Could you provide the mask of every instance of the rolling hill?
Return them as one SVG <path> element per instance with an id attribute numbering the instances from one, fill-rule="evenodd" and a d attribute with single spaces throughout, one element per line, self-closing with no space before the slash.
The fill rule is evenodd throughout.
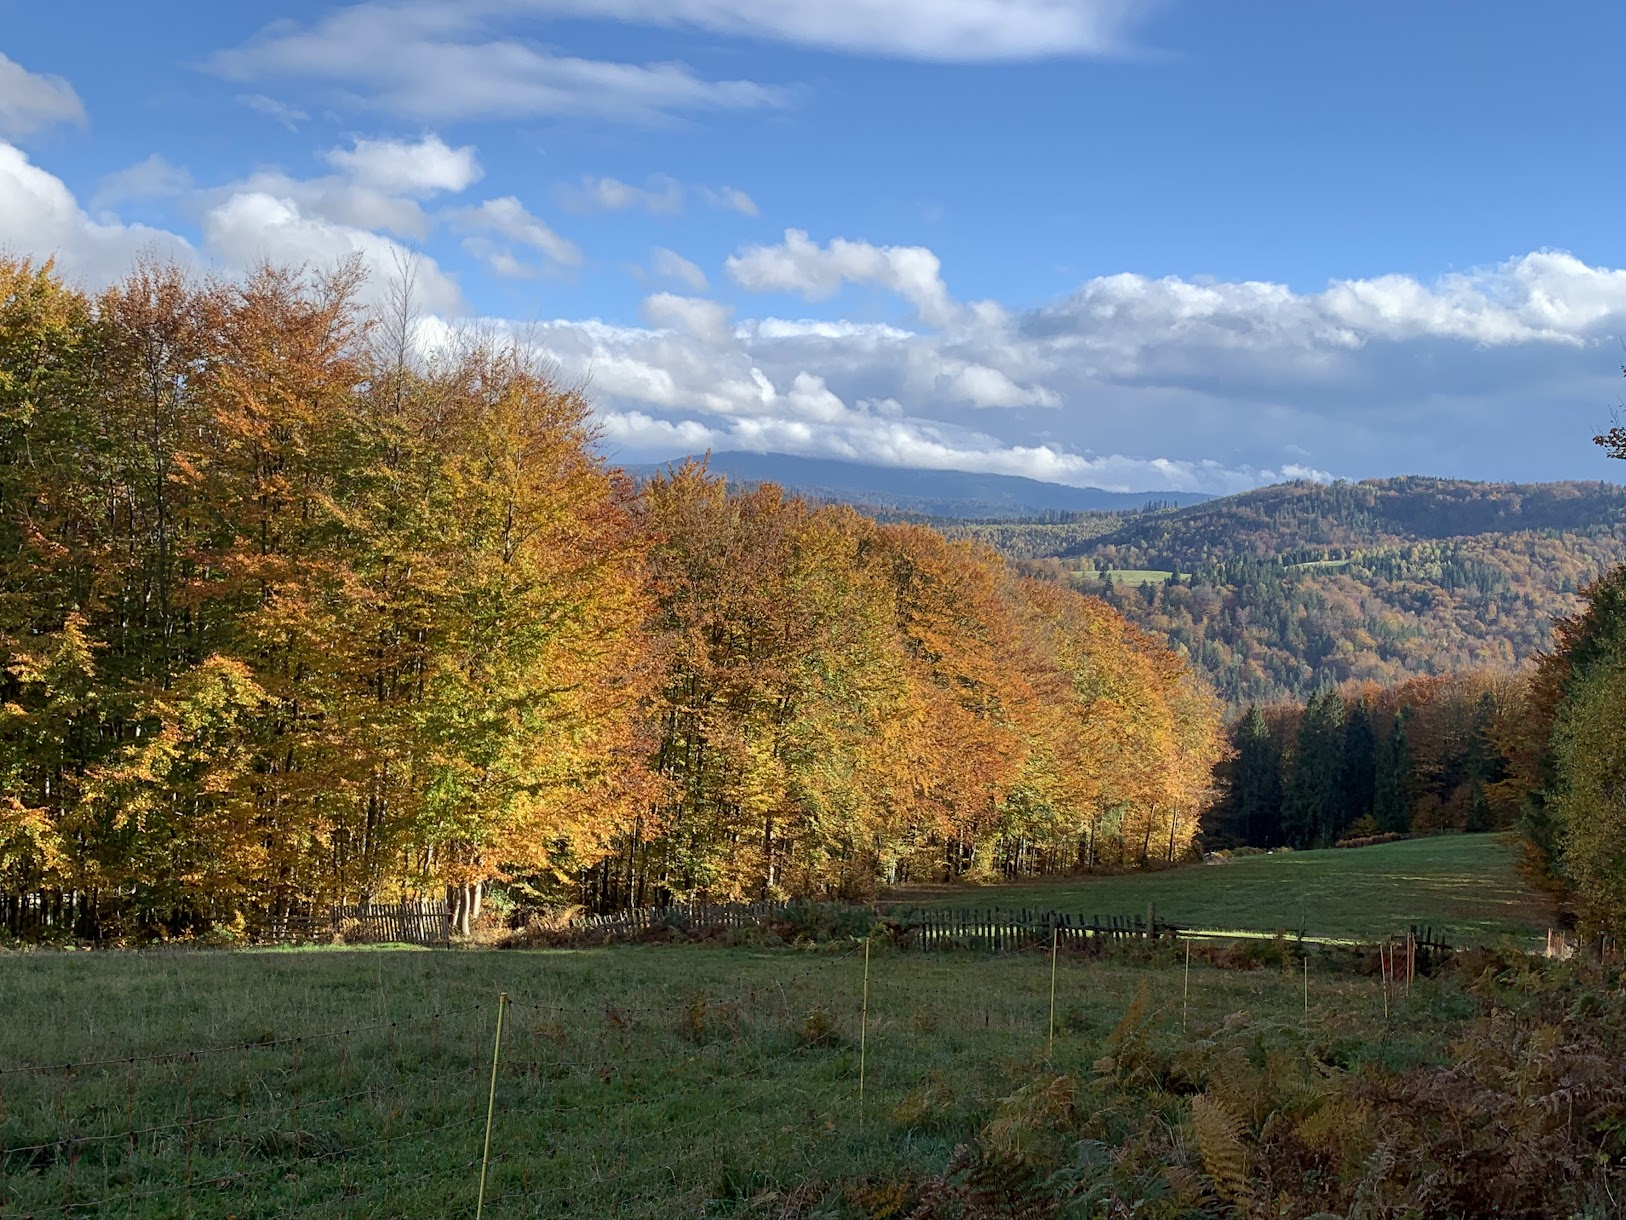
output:
<path id="1" fill-rule="evenodd" d="M 709 470 L 739 484 L 774 483 L 806 499 L 851 503 L 859 506 L 943 518 L 1019 518 L 1061 513 L 1140 511 L 1150 504 L 1180 506 L 1204 503 L 1213 498 L 1196 492 L 1118 492 L 1070 486 L 1015 476 L 877 466 L 845 461 L 731 451 L 710 454 Z M 628 466 L 634 477 L 646 477 L 665 469 L 665 463 Z"/>
<path id="2" fill-rule="evenodd" d="M 852 503 L 878 516 L 923 517 L 950 536 L 977 538 L 1035 573 L 1067 580 L 1110 601 L 1140 626 L 1166 637 L 1208 675 L 1229 705 L 1307 698 L 1319 685 L 1357 679 L 1384 683 L 1475 668 L 1513 670 L 1549 644 L 1552 620 L 1579 607 L 1579 589 L 1626 558 L 1626 486 L 1596 482 L 1507 484 L 1408 476 L 1359 482 L 1281 484 L 1221 498 L 1170 492 L 1118 493 L 1008 476 L 881 467 L 841 461 L 724 451 L 710 456 L 708 468 L 737 484 L 773 482 L 804 498 Z M 646 478 L 665 466 L 630 466 L 633 475 Z"/>
<path id="3" fill-rule="evenodd" d="M 1406 477 L 1355 483 L 1279 485 L 1174 510 L 1034 523 L 966 523 L 949 531 L 979 538 L 1017 559 L 1106 597 L 1143 627 L 1166 636 L 1207 672 L 1230 705 L 1305 698 L 1323 683 L 1356 680 L 1383 682 L 1481 667 L 1513 669 L 1548 644 L 1552 619 L 1579 607 L 1578 590 L 1610 568 L 1626 561 L 1626 487 L 1603 483 L 1498 484 Z"/>

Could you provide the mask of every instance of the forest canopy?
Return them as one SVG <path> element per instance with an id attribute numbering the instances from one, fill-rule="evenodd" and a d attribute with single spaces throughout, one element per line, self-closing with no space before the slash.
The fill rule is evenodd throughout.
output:
<path id="1" fill-rule="evenodd" d="M 516 345 L 473 335 L 430 353 L 416 346 L 409 299 L 366 313 L 353 268 L 322 276 L 270 266 L 239 282 L 202 281 L 150 264 L 94 297 L 69 287 L 46 265 L 0 260 L 0 898 L 52 892 L 98 937 L 271 926 L 315 905 L 448 893 L 465 922 L 492 880 L 514 892 L 611 904 L 674 898 L 866 893 L 881 882 L 1168 861 L 1188 853 L 1223 739 L 1218 702 L 1179 655 L 1096 598 L 1018 573 L 986 546 L 785 497 L 770 486 L 739 494 L 691 463 L 637 487 L 597 455 L 589 402 Z"/>
<path id="2" fill-rule="evenodd" d="M 1626 559 L 1626 488 L 1607 483 L 1495 484 L 1400 476 L 1358 483 L 1296 483 L 1264 488 L 1177 511 L 1080 515 L 1068 521 L 994 522 L 948 526 L 949 533 L 985 540 L 1016 560 L 1106 599 L 1138 625 L 1169 640 L 1207 674 L 1234 713 L 1252 704 L 1308 699 L 1324 686 L 1355 682 L 1391 685 L 1420 676 L 1440 677 L 1480 669 L 1512 673 L 1548 647 L 1553 619 L 1579 611 L 1584 587 Z"/>

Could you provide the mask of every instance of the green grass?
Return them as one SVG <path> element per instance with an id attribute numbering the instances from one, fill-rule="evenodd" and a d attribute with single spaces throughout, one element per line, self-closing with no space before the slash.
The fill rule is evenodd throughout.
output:
<path id="1" fill-rule="evenodd" d="M 1113 569 L 1108 574 L 1114 584 L 1140 586 L 1148 584 L 1163 584 L 1174 574 L 1170 571 L 1158 570 Z M 1102 574 L 1093 570 L 1078 573 L 1078 579 L 1083 582 L 1099 582 Z"/>
<path id="2" fill-rule="evenodd" d="M 1311 965 L 1308 1017 L 1299 965 L 1249 971 L 1191 968 L 1189 1032 L 1183 1031 L 1181 949 L 1140 949 L 1144 960 L 1061 958 L 1054 1062 L 1045 1064 L 1051 974 L 1047 955 L 915 954 L 880 948 L 870 963 L 864 1112 L 857 1097 L 865 962 L 862 953 L 681 946 L 643 946 L 577 951 L 387 951 L 36 953 L 0 956 L 8 1019 L 0 1032 L 0 1214 L 27 1215 L 388 1217 L 473 1214 L 484 1128 L 498 991 L 511 995 L 500 1056 L 487 1217 L 858 1216 L 872 1209 L 789 1210 L 792 1199 L 857 1199 L 869 1183 L 918 1181 L 937 1173 L 1021 1087 L 1062 1073 L 1080 1082 L 1080 1110 L 1107 1140 L 1141 1128 L 1165 1140 L 1187 1120 L 1184 1097 L 1132 1082 L 1128 1067 L 1097 1064 L 1116 1048 L 1111 1032 L 1144 988 L 1145 1026 L 1133 1035 L 1183 1073 L 1201 1073 L 1201 1055 L 1282 1052 L 1295 1062 L 1406 1064 L 1431 1060 L 1471 1013 L 1450 981 L 1423 981 L 1388 1021 L 1374 979 Z"/>
<path id="3" fill-rule="evenodd" d="M 1095 915 L 1143 915 L 1151 902 L 1161 918 L 1202 928 L 1303 931 L 1317 937 L 1371 939 L 1404 932 L 1410 924 L 1433 926 L 1455 944 L 1477 943 L 1510 936 L 1528 947 L 1543 937 L 1553 918 L 1549 905 L 1522 881 L 1515 867 L 1514 847 L 1499 835 L 1448 835 L 1361 848 L 1279 853 L 1152 873 L 1049 879 L 1003 886 L 917 886 L 891 896 L 907 905 L 965 907 L 1041 907 Z"/>

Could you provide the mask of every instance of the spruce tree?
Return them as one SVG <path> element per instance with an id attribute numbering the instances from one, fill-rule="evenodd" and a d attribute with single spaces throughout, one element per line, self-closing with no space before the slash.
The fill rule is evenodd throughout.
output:
<path id="1" fill-rule="evenodd" d="M 1280 753 L 1265 718 L 1256 706 L 1250 706 L 1233 734 L 1236 755 L 1232 765 L 1232 781 L 1229 801 L 1233 833 L 1248 845 L 1272 848 L 1282 841 L 1281 808 L 1282 794 Z"/>
<path id="2" fill-rule="evenodd" d="M 1317 693 L 1307 704 L 1296 740 L 1294 758 L 1283 803 L 1283 823 L 1286 840 L 1295 848 L 1329 845 L 1334 840 L 1342 810 L 1341 778 L 1345 728 L 1342 699 L 1330 688 Z"/>
<path id="3" fill-rule="evenodd" d="M 1413 781 L 1412 766 L 1407 727 L 1410 709 L 1403 709 L 1395 718 L 1380 752 L 1375 780 L 1374 816 L 1380 830 L 1389 833 L 1405 833 L 1410 823 L 1410 795 Z"/>
<path id="4" fill-rule="evenodd" d="M 1375 791 L 1378 744 L 1369 706 L 1364 701 L 1355 704 L 1350 710 L 1345 729 L 1340 785 L 1343 801 L 1339 833 L 1362 816 L 1374 815 Z"/>

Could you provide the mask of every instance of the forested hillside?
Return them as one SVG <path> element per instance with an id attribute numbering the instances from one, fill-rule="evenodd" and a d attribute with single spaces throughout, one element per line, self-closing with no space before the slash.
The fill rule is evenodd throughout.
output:
<path id="1" fill-rule="evenodd" d="M 1510 485 L 1398 478 L 1357 484 L 1297 484 L 1268 488 L 1181 510 L 1025 524 L 991 523 L 961 527 L 1021 560 L 1045 560 L 1041 566 L 1107 598 L 1133 620 L 1184 649 L 1234 708 L 1285 698 L 1305 699 L 1322 685 L 1354 680 L 1386 683 L 1483 667 L 1511 669 L 1547 646 L 1554 618 L 1577 611 L 1580 588 L 1626 558 L 1626 489 L 1610 483 Z"/>
<path id="2" fill-rule="evenodd" d="M 267 268 L 242 283 L 202 283 L 147 265 L 94 299 L 66 287 L 49 269 L 0 259 L 0 915 L 47 900 L 96 938 L 267 926 L 318 903 L 448 893 L 465 927 L 486 886 L 597 903 L 864 892 L 883 880 L 1140 863 L 1186 853 L 1222 746 L 1218 703 L 1178 654 L 1104 605 L 1056 582 L 1024 577 L 987 547 L 758 488 L 740 495 L 692 464 L 638 487 L 595 455 L 589 403 L 552 383 L 519 349 L 476 341 L 426 357 L 412 348 L 409 310 L 374 318 L 358 308 L 353 272 L 318 278 Z"/>

